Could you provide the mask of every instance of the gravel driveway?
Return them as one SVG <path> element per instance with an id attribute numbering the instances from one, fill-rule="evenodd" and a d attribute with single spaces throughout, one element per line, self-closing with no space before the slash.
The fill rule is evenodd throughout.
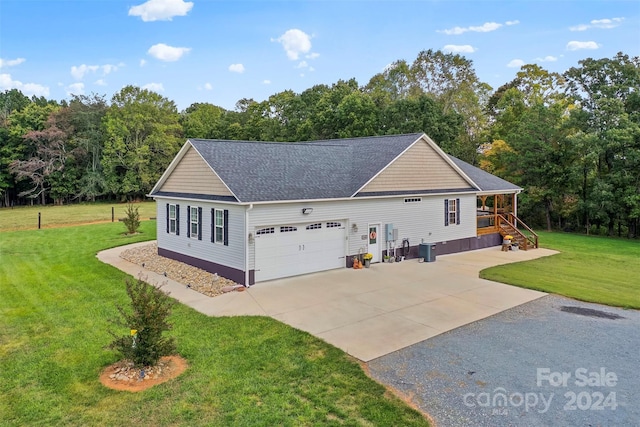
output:
<path id="1" fill-rule="evenodd" d="M 640 426 L 640 312 L 580 302 L 562 297 L 550 295 L 454 330 L 371 361 L 367 364 L 373 377 L 409 396 L 420 409 L 430 414 L 440 426 Z"/>

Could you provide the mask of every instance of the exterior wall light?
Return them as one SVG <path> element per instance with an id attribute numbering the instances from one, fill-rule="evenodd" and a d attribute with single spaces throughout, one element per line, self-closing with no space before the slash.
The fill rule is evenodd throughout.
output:
<path id="1" fill-rule="evenodd" d="M 303 208 L 302 210 L 302 214 L 311 214 L 313 212 L 313 208 Z"/>

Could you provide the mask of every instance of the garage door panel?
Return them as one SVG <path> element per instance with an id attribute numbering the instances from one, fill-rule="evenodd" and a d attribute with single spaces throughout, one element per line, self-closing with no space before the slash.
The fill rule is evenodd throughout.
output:
<path id="1" fill-rule="evenodd" d="M 289 226 L 268 227 L 261 230 L 274 231 L 269 234 L 256 234 L 255 245 L 255 267 L 256 281 L 262 281 L 281 277 L 285 277 L 337 268 L 344 267 L 345 239 L 345 229 L 342 222 L 323 222 L 319 223 L 296 224 Z M 328 223 L 333 227 L 327 227 Z"/>

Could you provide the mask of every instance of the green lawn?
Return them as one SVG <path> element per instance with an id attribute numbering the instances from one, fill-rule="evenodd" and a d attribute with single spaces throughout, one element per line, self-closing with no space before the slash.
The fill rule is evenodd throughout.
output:
<path id="1" fill-rule="evenodd" d="M 125 274 L 96 260 L 95 255 L 101 249 L 155 238 L 155 221 L 143 221 L 140 235 L 129 237 L 123 236 L 124 226 L 120 223 L 0 233 L 0 424 L 12 426 L 89 425 L 207 426 L 218 425 L 264 426 L 359 425 L 394 426 L 429 425 L 422 416 L 386 391 L 384 387 L 367 377 L 357 362 L 338 349 L 310 335 L 266 317 L 213 318 L 205 316 L 185 306 L 177 305 L 172 318 L 179 353 L 188 360 L 190 368 L 178 378 L 139 393 L 119 392 L 104 388 L 97 379 L 101 370 L 117 360 L 117 355 L 103 348 L 110 342 L 108 319 L 117 317 L 115 304 L 126 304 Z"/>
<path id="2" fill-rule="evenodd" d="M 69 225 L 85 224 L 99 222 L 110 222 L 112 218 L 112 208 L 114 208 L 115 221 L 124 217 L 127 204 L 121 203 L 85 203 L 60 206 L 49 205 L 45 206 L 21 206 L 13 208 L 0 208 L 0 231 L 38 229 L 38 213 L 41 213 L 41 228 L 46 228 Z M 133 204 L 138 207 L 141 219 L 156 218 L 156 202 L 142 202 Z"/>
<path id="3" fill-rule="evenodd" d="M 629 308 L 640 309 L 640 241 L 634 240 L 579 235 L 557 232 L 553 233 L 541 232 L 540 237 L 541 246 L 560 251 L 560 254 L 531 261 L 494 267 L 481 271 L 482 278 L 561 295 L 585 301 Z"/>

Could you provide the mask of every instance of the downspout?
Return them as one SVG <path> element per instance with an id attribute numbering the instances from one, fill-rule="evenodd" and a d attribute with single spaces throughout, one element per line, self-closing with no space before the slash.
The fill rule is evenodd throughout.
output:
<path id="1" fill-rule="evenodd" d="M 253 203 L 250 203 L 248 207 L 245 211 L 245 270 L 245 288 L 249 288 L 250 284 L 249 283 L 249 248 L 250 244 L 249 239 L 249 211 L 253 209 Z"/>

